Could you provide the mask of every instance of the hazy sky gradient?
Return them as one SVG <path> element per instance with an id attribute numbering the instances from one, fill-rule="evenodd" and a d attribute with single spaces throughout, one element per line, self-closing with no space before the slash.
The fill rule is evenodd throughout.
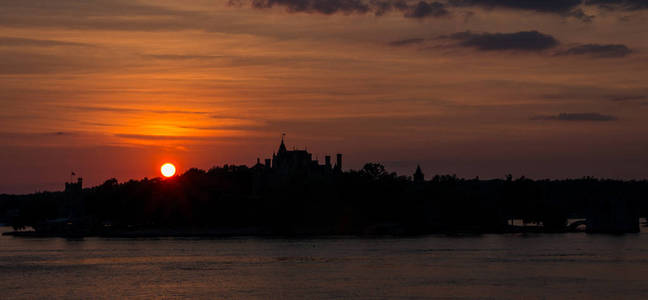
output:
<path id="1" fill-rule="evenodd" d="M 159 176 L 159 165 L 172 160 L 181 171 L 193 167 L 203 168 L 230 163 L 250 165 L 276 151 L 281 133 L 286 131 L 288 146 L 306 147 L 322 160 L 325 154 L 344 153 L 345 168 L 358 168 L 366 161 L 383 162 L 390 170 L 411 174 L 419 162 L 426 174 L 449 173 L 464 177 L 500 178 L 509 173 L 535 178 L 557 178 L 591 176 L 619 178 L 648 178 L 648 5 L 643 1 L 539 1 L 458 0 L 433 2 L 337 0 L 173 1 L 142 1 L 0 0 L 0 168 L 0 194 L 60 189 L 73 170 L 94 186 L 113 176 L 122 180 Z"/>

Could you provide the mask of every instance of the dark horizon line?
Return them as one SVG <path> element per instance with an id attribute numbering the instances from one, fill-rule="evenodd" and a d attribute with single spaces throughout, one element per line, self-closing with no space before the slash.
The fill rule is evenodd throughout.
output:
<path id="1" fill-rule="evenodd" d="M 481 181 L 509 181 L 508 176 L 511 176 L 511 181 L 526 180 L 530 180 L 536 182 L 545 182 L 589 180 L 599 181 L 630 182 L 648 182 L 648 178 L 636 178 L 628 179 L 605 177 L 598 177 L 589 175 L 585 175 L 581 177 L 543 178 L 535 178 L 524 175 L 517 177 L 513 177 L 512 173 L 507 174 L 502 177 L 495 177 L 483 178 L 479 175 L 472 178 L 464 177 L 459 177 L 455 174 L 444 174 L 438 173 L 428 179 L 424 179 L 424 182 L 430 182 L 437 178 L 451 178 L 462 181 L 472 181 L 476 180 Z M 239 165 L 233 164 L 224 164 L 220 166 L 216 165 L 206 170 L 196 167 L 187 168 L 182 174 L 177 173 L 170 177 L 166 178 L 159 176 L 150 178 L 145 176 L 139 179 L 131 178 L 120 182 L 116 177 L 110 177 L 106 179 L 100 184 L 83 188 L 84 189 L 91 189 L 100 186 L 107 181 L 114 179 L 120 183 L 125 183 L 131 181 L 158 180 L 160 181 L 171 180 L 183 176 L 193 170 L 204 172 L 208 172 L 213 169 L 229 167 L 244 167 L 249 170 L 254 169 L 246 164 Z M 64 190 L 37 190 L 33 192 L 23 193 L 0 193 L 0 196 L 14 196 L 64 192 Z M 396 171 L 387 173 L 396 177 L 408 177 L 411 182 L 413 175 L 400 175 Z M 362 171 L 363 168 L 356 170 L 350 169 L 340 171 L 343 173 L 358 172 Z M 382 163 L 368 162 L 363 165 L 377 164 L 384 166 Z M 77 179 L 84 179 L 78 175 Z"/>

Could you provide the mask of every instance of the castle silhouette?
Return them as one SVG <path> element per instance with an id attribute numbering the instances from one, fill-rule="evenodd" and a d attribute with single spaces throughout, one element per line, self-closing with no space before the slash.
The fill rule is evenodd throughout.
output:
<path id="1" fill-rule="evenodd" d="M 265 159 L 265 164 L 261 164 L 260 158 L 257 158 L 257 163 L 252 168 L 257 170 L 264 169 L 266 170 L 271 169 L 278 172 L 306 172 L 321 171 L 325 172 L 330 171 L 342 171 L 342 154 L 336 154 L 336 161 L 335 165 L 331 165 L 331 156 L 326 154 L 324 164 L 320 165 L 318 160 L 313 160 L 312 152 L 310 153 L 306 150 L 294 149 L 288 151 L 284 141 L 285 134 L 283 134 L 278 150 L 272 155 L 272 159 Z"/>
<path id="2" fill-rule="evenodd" d="M 594 233 L 639 233 L 639 218 L 648 212 L 646 197 L 648 181 L 616 181 L 591 178 L 535 181 L 524 177 L 486 180 L 457 178 L 453 175 L 437 175 L 427 181 L 419 165 L 412 176 L 399 176 L 378 163 L 367 163 L 359 170 L 342 170 L 342 154 L 337 154 L 334 166 L 327 154 L 323 165 L 305 149 L 288 150 L 283 135 L 278 150 L 262 164 L 259 158 L 253 167 L 230 165 L 216 166 L 206 171 L 194 168 L 169 180 L 158 178 L 127 181 L 120 183 L 114 177 L 97 186 L 84 189 L 82 178 L 66 183 L 65 191 L 39 193 L 27 195 L 0 195 L 0 221 L 19 229 L 33 227 L 34 231 L 18 231 L 7 234 L 22 236 L 61 236 L 72 237 L 95 236 L 139 236 L 194 235 L 203 236 L 236 235 L 343 235 L 386 234 L 400 235 L 469 232 L 479 233 L 584 231 Z M 523 226 L 516 225 L 515 220 L 521 221 Z"/>

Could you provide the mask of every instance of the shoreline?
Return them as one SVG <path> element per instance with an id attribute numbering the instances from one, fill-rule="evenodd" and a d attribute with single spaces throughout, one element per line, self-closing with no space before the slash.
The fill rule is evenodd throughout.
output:
<path id="1" fill-rule="evenodd" d="M 90 233 L 78 233 L 70 232 L 66 233 L 58 232 L 51 232 L 51 233 L 32 231 L 11 231 L 2 233 L 3 236 L 8 236 L 26 238 L 48 238 L 52 237 L 61 238 L 81 238 L 90 237 L 113 238 L 192 238 L 229 238 L 233 237 L 292 238 L 314 238 L 347 237 L 359 238 L 370 237 L 392 237 L 399 238 L 416 237 L 430 235 L 465 236 L 471 236 L 487 234 L 551 234 L 574 233 L 588 233 L 584 230 L 579 230 L 545 231 L 542 227 L 528 226 L 526 227 L 517 226 L 498 231 L 452 230 L 445 230 L 425 232 L 405 232 L 401 231 L 373 232 L 358 232 L 345 234 L 319 231 L 285 232 L 253 229 L 219 229 L 221 230 L 205 229 L 201 230 L 195 229 L 171 229 L 167 230 L 161 229 L 122 231 Z"/>

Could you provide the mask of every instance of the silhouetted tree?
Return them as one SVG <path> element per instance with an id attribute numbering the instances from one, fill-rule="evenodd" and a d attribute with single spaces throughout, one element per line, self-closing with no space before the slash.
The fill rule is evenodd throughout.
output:
<path id="1" fill-rule="evenodd" d="M 414 182 L 419 183 L 425 182 L 424 181 L 424 175 L 420 167 L 420 165 L 417 165 L 417 167 L 415 173 L 413 174 L 413 178 Z"/>
<path id="2" fill-rule="evenodd" d="M 127 231 L 139 228 L 167 229 L 172 228 L 208 228 L 224 230 L 254 228 L 256 234 L 294 234 L 309 233 L 326 234 L 405 233 L 409 234 L 460 231 L 483 232 L 501 232 L 509 229 L 507 220 L 518 219 L 544 225 L 548 231 L 564 231 L 567 218 L 586 217 L 592 207 L 600 207 L 601 203 L 614 206 L 616 201 L 622 201 L 645 216 L 648 211 L 648 182 L 603 180 L 589 177 L 569 180 L 533 180 L 523 177 L 516 179 L 509 175 L 504 179 L 484 180 L 459 178 L 455 175 L 437 175 L 426 182 L 419 166 L 412 179 L 389 172 L 380 163 L 367 163 L 361 170 L 312 172 L 308 171 L 277 172 L 272 169 L 229 165 L 211 168 L 207 172 L 194 168 L 172 178 L 132 180 L 120 183 L 113 178 L 98 186 L 84 189 L 75 201 L 71 201 L 70 195 L 63 192 L 49 192 L 26 195 L 0 195 L 0 221 L 20 229 L 29 226 L 58 233 L 71 228 L 50 226 L 55 220 L 63 220 L 92 234 Z M 79 216 L 70 211 L 81 211 Z M 75 204 L 84 208 L 75 210 Z"/>

